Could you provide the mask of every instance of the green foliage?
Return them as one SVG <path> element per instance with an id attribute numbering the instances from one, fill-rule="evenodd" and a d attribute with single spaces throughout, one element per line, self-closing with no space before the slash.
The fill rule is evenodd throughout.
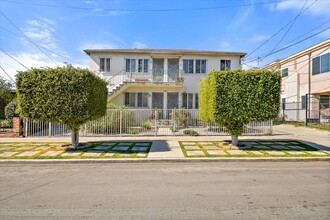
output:
<path id="1" fill-rule="evenodd" d="M 128 132 L 128 134 L 130 134 L 134 135 L 139 133 L 139 130 L 137 129 L 129 129 Z"/>
<path id="2" fill-rule="evenodd" d="M 29 119 L 53 122 L 63 123 L 70 129 L 76 133 L 79 128 L 79 126 L 90 120 L 96 119 L 105 115 L 107 98 L 107 83 L 103 80 L 87 69 L 75 68 L 69 65 L 65 67 L 34 69 L 27 71 L 18 72 L 16 85 L 18 97 L 18 107 L 21 116 Z"/>
<path id="3" fill-rule="evenodd" d="M 217 71 L 213 71 L 208 75 L 206 79 L 201 82 L 199 90 L 201 118 L 206 122 L 213 121 L 225 127 L 230 134 L 234 136 L 242 135 L 244 129 L 244 125 L 254 121 L 264 121 L 277 118 L 280 105 L 280 91 L 281 75 L 277 72 L 273 72 L 266 70 L 257 70 L 253 69 L 247 71 L 239 70 Z"/>
<path id="4" fill-rule="evenodd" d="M 141 127 L 142 129 L 149 130 L 151 129 L 151 122 L 147 121 L 143 123 L 142 122 Z"/>
<path id="5" fill-rule="evenodd" d="M 11 90 L 13 87 L 14 86 L 2 77 L 0 75 L 0 118 L 4 118 L 5 116 L 5 107 L 14 97 L 14 96 L 11 92 Z"/>
<path id="6" fill-rule="evenodd" d="M 17 102 L 18 101 L 14 100 L 12 101 L 8 104 L 7 105 L 5 108 L 5 115 L 8 120 L 12 120 L 12 118 L 16 115 L 15 111 L 16 113 Z"/>
<path id="7" fill-rule="evenodd" d="M 12 126 L 12 124 L 10 120 L 2 120 L 0 124 L 0 127 L 3 128 L 11 128 Z"/>
<path id="8" fill-rule="evenodd" d="M 174 120 L 175 124 L 175 126 L 180 128 L 184 128 L 188 125 L 189 121 L 191 118 L 191 114 L 185 111 L 185 109 L 181 108 L 180 109 L 176 109 L 172 110 L 171 115 L 171 119 Z"/>
<path id="9" fill-rule="evenodd" d="M 199 133 L 197 131 L 193 130 L 184 130 L 183 133 L 184 135 L 195 136 L 199 136 Z"/>
<path id="10" fill-rule="evenodd" d="M 86 127 L 86 132 L 99 133 L 119 134 L 120 132 L 120 109 L 123 109 L 122 114 L 122 133 L 128 133 L 131 126 L 133 126 L 134 120 L 134 115 L 133 111 L 129 110 L 127 106 L 108 103 L 107 108 L 108 108 L 107 112 L 105 116 L 92 122 L 87 124 Z"/>

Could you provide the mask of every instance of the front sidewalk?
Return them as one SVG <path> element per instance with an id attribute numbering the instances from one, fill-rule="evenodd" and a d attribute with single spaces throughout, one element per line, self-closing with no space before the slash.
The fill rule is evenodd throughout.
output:
<path id="1" fill-rule="evenodd" d="M 230 136 L 199 136 L 195 137 L 185 136 L 161 136 L 157 137 L 82 137 L 80 141 L 83 142 L 100 142 L 104 141 L 119 142 L 153 142 L 147 158 L 140 158 L 141 159 L 157 160 L 168 159 L 168 160 L 175 159 L 186 159 L 183 153 L 179 142 L 188 142 L 186 141 L 201 142 L 230 140 Z M 271 136 L 243 136 L 239 138 L 240 141 L 255 140 L 261 141 L 264 140 L 270 141 L 275 140 L 296 140 L 313 147 L 328 152 L 330 151 L 330 133 L 313 129 L 301 127 L 296 127 L 289 125 L 278 125 L 274 127 L 274 134 Z M 63 137 L 51 138 L 45 137 L 47 138 L 4 138 L 0 139 L 0 142 L 23 142 L 27 143 L 38 142 L 48 143 L 65 142 L 70 142 L 70 137 Z M 138 158 L 139 159 L 139 154 L 135 154 L 134 158 Z"/>

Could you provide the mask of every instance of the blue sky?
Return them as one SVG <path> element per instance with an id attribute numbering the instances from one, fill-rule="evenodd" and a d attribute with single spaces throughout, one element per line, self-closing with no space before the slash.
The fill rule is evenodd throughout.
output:
<path id="1" fill-rule="evenodd" d="M 65 61 L 81 67 L 89 67 L 89 59 L 82 50 L 89 48 L 144 48 L 177 49 L 192 49 L 245 52 L 249 53 L 268 40 L 266 44 L 249 56 L 247 61 L 257 57 L 262 57 L 258 64 L 262 67 L 273 60 L 283 58 L 330 37 L 330 31 L 328 30 L 290 48 L 264 58 L 283 37 L 276 50 L 330 27 L 330 0 L 227 0 L 115 0 L 0 0 L 0 9 L 9 19 L 50 57 L 60 65 Z M 22 33 L 11 24 L 4 16 L 0 14 L 0 48 L 29 68 L 47 66 L 53 67 L 56 65 L 30 42 L 24 39 Z M 12 78 L 18 70 L 25 70 L 22 66 L 0 50 L 0 65 Z M 248 66 L 257 66 L 258 61 L 248 62 Z M 286 25 L 288 25 L 273 38 L 269 38 Z M 297 18 L 291 27 L 287 24 L 296 17 Z M 166 11 L 166 9 L 181 9 L 177 11 Z M 0 75 L 8 78 L 1 69 Z M 296 37 L 304 36 L 292 42 Z M 219 7 L 215 9 L 205 9 L 205 8 Z M 303 12 L 297 17 L 302 8 Z"/>

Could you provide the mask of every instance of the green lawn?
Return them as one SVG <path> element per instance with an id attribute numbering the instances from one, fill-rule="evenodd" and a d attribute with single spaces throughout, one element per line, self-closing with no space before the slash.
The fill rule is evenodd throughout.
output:
<path id="1" fill-rule="evenodd" d="M 265 140 L 261 141 L 240 141 L 239 150 L 233 150 L 229 149 L 230 145 L 226 142 L 221 141 L 217 142 L 208 141 L 210 142 L 180 141 L 179 143 L 182 151 L 185 157 L 252 157 L 325 157 L 330 156 L 330 151 L 319 150 L 313 147 L 299 141 L 291 140 L 293 141 L 282 141 Z"/>
<path id="2" fill-rule="evenodd" d="M 87 148 L 81 149 L 73 149 L 69 143 L 0 143 L 0 159 L 82 159 L 93 158 L 97 159 L 104 158 L 147 158 L 152 144 L 152 142 L 91 142 L 92 146 Z"/>

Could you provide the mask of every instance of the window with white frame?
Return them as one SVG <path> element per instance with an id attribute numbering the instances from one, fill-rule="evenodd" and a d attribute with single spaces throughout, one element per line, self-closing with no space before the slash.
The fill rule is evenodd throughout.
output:
<path id="1" fill-rule="evenodd" d="M 312 75 L 316 75 L 322 73 L 329 72 L 330 70 L 330 53 L 328 53 L 321 56 L 313 58 L 312 63 Z"/>
<path id="2" fill-rule="evenodd" d="M 193 109 L 193 93 L 182 93 L 182 107 L 186 109 Z"/>
<path id="3" fill-rule="evenodd" d="M 222 71 L 226 70 L 230 70 L 231 68 L 231 60 L 220 60 L 220 70 Z"/>
<path id="4" fill-rule="evenodd" d="M 125 94 L 125 98 L 124 102 L 126 106 L 135 107 L 148 107 L 148 100 L 149 94 L 147 93 L 132 93 L 128 92 L 126 93 Z"/>
<path id="5" fill-rule="evenodd" d="M 287 77 L 288 75 L 288 68 L 284 68 L 283 70 L 282 68 L 282 77 Z"/>
<path id="6" fill-rule="evenodd" d="M 192 59 L 184 59 L 183 62 L 183 67 L 184 73 L 194 73 L 194 60 Z"/>
<path id="7" fill-rule="evenodd" d="M 136 72 L 136 60 L 134 59 L 127 58 L 125 62 L 125 71 L 128 72 Z"/>
<path id="8" fill-rule="evenodd" d="M 138 59 L 138 72 L 142 73 L 140 72 L 148 73 L 148 61 L 149 63 L 148 59 Z"/>
<path id="9" fill-rule="evenodd" d="M 206 60 L 196 59 L 195 62 L 195 73 L 197 74 L 202 73 L 206 73 Z"/>
<path id="10" fill-rule="evenodd" d="M 110 72 L 110 58 L 100 58 L 99 69 L 101 72 Z"/>

